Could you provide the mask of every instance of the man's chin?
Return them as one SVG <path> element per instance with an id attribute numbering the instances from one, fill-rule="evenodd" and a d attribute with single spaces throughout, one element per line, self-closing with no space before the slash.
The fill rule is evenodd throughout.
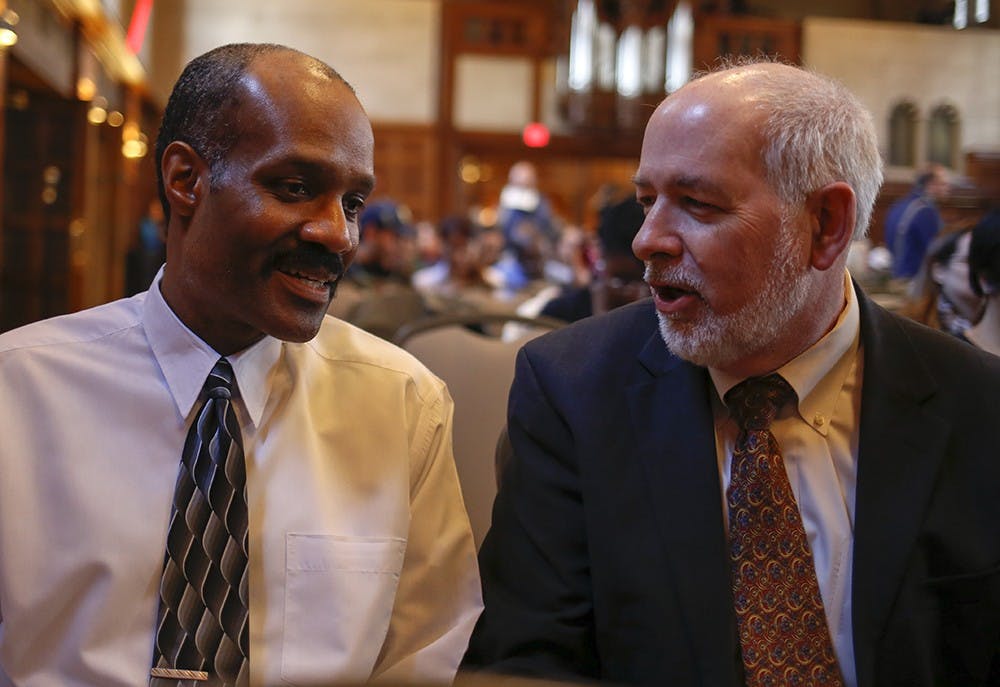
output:
<path id="1" fill-rule="evenodd" d="M 722 367 L 734 361 L 739 355 L 732 343 L 727 342 L 727 336 L 704 323 L 679 322 L 657 313 L 661 337 L 672 354 L 693 364 L 704 367 Z"/>
<path id="2" fill-rule="evenodd" d="M 266 333 L 282 341 L 293 343 L 304 343 L 310 341 L 316 337 L 321 327 L 326 311 L 304 314 L 294 320 L 278 323 Z"/>

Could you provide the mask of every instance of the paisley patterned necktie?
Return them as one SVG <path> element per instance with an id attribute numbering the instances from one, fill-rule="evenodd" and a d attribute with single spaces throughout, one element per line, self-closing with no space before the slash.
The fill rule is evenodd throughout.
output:
<path id="1" fill-rule="evenodd" d="M 160 588 L 160 603 L 151 677 L 170 680 L 153 684 L 208 684 L 221 687 L 242 687 L 248 684 L 248 523 L 245 462 L 240 430 L 232 403 L 233 369 L 223 357 L 210 372 L 203 389 L 204 404 L 188 433 L 176 486 L 167 539 L 166 558 Z"/>
<path id="2" fill-rule="evenodd" d="M 769 428 L 781 405 L 795 399 L 795 392 L 783 378 L 776 374 L 767 377 L 747 379 L 726 393 L 725 404 L 741 429 L 732 455 L 731 478 L 727 496 L 734 600 L 747 686 L 843 686 L 828 628 L 813 560 L 797 504 L 790 486 L 780 450 Z"/>

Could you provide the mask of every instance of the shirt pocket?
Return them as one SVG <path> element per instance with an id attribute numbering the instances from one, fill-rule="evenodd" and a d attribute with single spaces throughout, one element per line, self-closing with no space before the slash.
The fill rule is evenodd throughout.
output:
<path id="1" fill-rule="evenodd" d="M 369 678 L 388 629 L 407 541 L 397 538 L 368 538 L 288 533 L 286 537 L 286 572 L 282 656 L 282 678 L 293 684 L 313 685 L 345 680 L 363 682 Z"/>

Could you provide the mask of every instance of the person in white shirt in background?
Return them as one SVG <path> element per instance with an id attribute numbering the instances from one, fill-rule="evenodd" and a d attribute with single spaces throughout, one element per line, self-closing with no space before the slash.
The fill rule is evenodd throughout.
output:
<path id="1" fill-rule="evenodd" d="M 170 97 L 157 146 L 161 196 L 167 217 L 167 260 L 148 292 L 85 311 L 36 323 L 0 336 L 0 402 L 6 414 L 0 452 L 0 685 L 133 687 L 149 682 L 168 522 L 181 455 L 206 375 L 223 356 L 235 371 L 234 400 L 246 461 L 249 526 L 249 685 L 320 684 L 374 680 L 432 683 L 451 681 L 482 605 L 474 545 L 451 454 L 452 402 L 442 382 L 406 353 L 325 313 L 358 244 L 358 217 L 374 184 L 372 127 L 352 88 L 328 65 L 284 46 L 241 44 L 217 48 L 189 64 Z"/>

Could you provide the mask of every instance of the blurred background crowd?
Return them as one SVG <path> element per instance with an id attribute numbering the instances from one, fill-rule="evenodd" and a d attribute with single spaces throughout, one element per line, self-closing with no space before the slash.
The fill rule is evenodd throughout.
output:
<path id="1" fill-rule="evenodd" d="M 472 312 L 553 318 L 566 323 L 622 305 L 647 294 L 643 281 L 643 264 L 632 254 L 631 243 L 644 217 L 629 188 L 604 187 L 593 200 L 592 222 L 585 227 L 570 223 L 554 213 L 546 197 L 539 191 L 536 167 L 526 160 L 512 165 L 490 226 L 460 214 L 445 216 L 440 222 L 414 221 L 406 207 L 386 199 L 369 205 L 360 216 L 361 243 L 356 259 L 338 290 L 330 311 L 337 316 L 390 340 L 405 325 L 426 316 Z"/>

